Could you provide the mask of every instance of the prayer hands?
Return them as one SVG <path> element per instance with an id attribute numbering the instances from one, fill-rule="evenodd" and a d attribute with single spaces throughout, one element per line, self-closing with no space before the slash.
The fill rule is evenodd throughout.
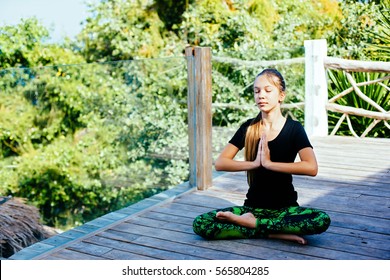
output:
<path id="1" fill-rule="evenodd" d="M 264 166 L 262 167 L 267 168 L 271 162 L 270 156 L 270 152 L 268 147 L 268 143 L 265 132 L 263 133 L 259 142 L 258 146 L 258 150 L 255 162 L 259 164 L 258 167 Z"/>
<path id="2" fill-rule="evenodd" d="M 261 165 L 266 168 L 268 168 L 269 163 L 271 163 L 270 155 L 270 151 L 268 145 L 268 143 L 265 132 L 264 134 L 263 132 L 260 143 L 261 143 Z"/>

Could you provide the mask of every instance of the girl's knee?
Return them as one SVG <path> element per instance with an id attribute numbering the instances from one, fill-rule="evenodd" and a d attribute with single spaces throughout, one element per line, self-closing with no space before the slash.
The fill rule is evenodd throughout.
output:
<path id="1" fill-rule="evenodd" d="M 210 238 L 209 234 L 209 229 L 213 226 L 215 214 L 211 213 L 206 213 L 196 217 L 193 222 L 193 230 L 196 234 L 205 238 Z"/>
<path id="2" fill-rule="evenodd" d="M 329 227 L 331 223 L 331 221 L 330 216 L 326 213 L 322 211 L 320 211 L 318 217 L 319 215 L 318 222 L 318 227 L 319 233 L 325 232 Z"/>

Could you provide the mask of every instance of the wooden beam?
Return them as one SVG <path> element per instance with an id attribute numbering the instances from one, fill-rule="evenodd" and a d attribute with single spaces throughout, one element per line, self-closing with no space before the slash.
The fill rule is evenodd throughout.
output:
<path id="1" fill-rule="evenodd" d="M 187 47 L 185 51 L 187 59 L 188 75 L 188 120 L 189 142 L 190 185 L 195 187 L 199 190 L 204 190 L 212 186 L 212 181 L 212 109 L 211 68 L 211 48 L 205 47 Z"/>
<path id="2" fill-rule="evenodd" d="M 359 116 L 376 119 L 379 120 L 390 120 L 390 113 L 388 112 L 378 112 L 367 110 L 360 108 L 355 108 L 332 103 L 328 103 L 326 106 L 327 110 L 329 110 L 335 112 L 344 113 L 350 115 L 354 115 Z"/>
<path id="3" fill-rule="evenodd" d="M 385 72 L 390 73 L 390 62 L 372 61 L 364 61 L 350 60 L 332 57 L 326 57 L 324 60 L 324 67 L 337 70 L 344 70 L 352 72 Z"/>
<path id="4" fill-rule="evenodd" d="M 328 93 L 326 77 L 326 72 L 324 66 L 324 59 L 327 54 L 327 41 L 323 39 L 321 40 L 309 40 L 304 42 L 305 50 L 305 130 L 309 136 L 326 136 L 328 133 L 328 121 L 327 112 L 325 106 L 328 100 Z"/>
<path id="5" fill-rule="evenodd" d="M 292 58 L 288 59 L 276 60 L 265 60 L 261 61 L 257 60 L 253 61 L 243 60 L 235 58 L 221 57 L 213 57 L 213 61 L 219 62 L 222 63 L 228 63 L 232 65 L 241 66 L 254 67 L 265 68 L 278 66 L 285 65 L 301 64 L 305 63 L 305 58 L 303 57 Z"/>

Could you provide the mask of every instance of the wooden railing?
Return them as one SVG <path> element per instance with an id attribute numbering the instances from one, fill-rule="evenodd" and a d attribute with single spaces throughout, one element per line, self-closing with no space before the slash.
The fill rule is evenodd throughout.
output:
<path id="1" fill-rule="evenodd" d="M 349 115 L 361 116 L 373 119 L 373 121 L 360 136 L 360 137 L 364 137 L 379 123 L 383 121 L 386 127 L 390 130 L 390 126 L 388 122 L 390 119 L 390 111 L 388 112 L 378 104 L 363 93 L 359 87 L 374 84 L 378 84 L 390 92 L 390 88 L 383 83 L 385 81 L 390 79 L 390 75 L 374 80 L 357 83 L 349 71 L 354 72 L 381 72 L 390 73 L 390 63 L 380 62 L 353 61 L 329 57 L 324 60 L 324 66 L 328 69 L 343 70 L 351 86 L 345 90 L 328 100 L 326 107 L 328 111 L 338 112 L 343 114 L 335 126 L 330 135 L 335 135 L 339 128 L 342 122 L 346 119 L 349 128 L 351 132 L 355 137 L 359 137 L 355 131 L 354 130 Z M 378 111 L 373 111 L 336 104 L 336 101 L 349 94 L 355 94 L 370 105 Z"/>
<path id="2" fill-rule="evenodd" d="M 390 92 L 390 88 L 382 82 L 390 79 L 390 75 L 374 80 L 358 83 L 354 79 L 350 72 L 365 72 L 390 73 L 390 62 L 364 61 L 349 60 L 331 57 L 326 56 L 326 40 L 313 40 L 305 42 L 305 57 L 306 75 L 305 84 L 306 88 L 305 101 L 305 128 L 309 135 L 313 135 L 324 136 L 328 134 L 328 111 L 343 113 L 330 134 L 335 135 L 342 123 L 346 120 L 351 133 L 356 137 L 364 137 L 379 123 L 383 121 L 386 127 L 390 129 L 389 121 L 390 119 L 390 112 L 387 111 L 361 91 L 358 87 L 374 84 L 378 84 Z M 327 69 L 339 70 L 343 71 L 351 86 L 328 100 L 328 92 L 326 78 L 326 73 Z M 354 94 L 376 109 L 376 111 L 336 104 L 336 101 L 348 94 Z M 373 119 L 371 123 L 360 136 L 354 131 L 349 115 L 365 117 Z"/>

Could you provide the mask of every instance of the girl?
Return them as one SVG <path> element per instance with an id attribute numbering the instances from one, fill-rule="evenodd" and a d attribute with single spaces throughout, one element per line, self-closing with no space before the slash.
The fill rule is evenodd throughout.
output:
<path id="1" fill-rule="evenodd" d="M 330 224 L 330 217 L 325 213 L 315 209 L 300 207 L 297 202 L 297 195 L 292 183 L 292 174 L 316 176 L 318 168 L 316 158 L 304 129 L 300 123 L 284 117 L 281 112 L 281 104 L 285 98 L 285 83 L 281 74 L 276 69 L 266 69 L 256 76 L 254 84 L 254 99 L 260 111 L 257 117 L 244 122 L 215 161 L 215 168 L 219 171 L 246 171 L 249 187 L 244 206 L 237 206 L 216 210 L 196 217 L 193 224 L 193 229 L 196 234 L 208 239 L 247 238 L 273 238 L 294 241 L 304 245 L 308 242 L 300 235 L 317 234 L 326 231 Z M 239 150 L 244 149 L 245 161 L 239 161 L 234 159 Z M 294 162 L 298 153 L 300 161 Z"/>

